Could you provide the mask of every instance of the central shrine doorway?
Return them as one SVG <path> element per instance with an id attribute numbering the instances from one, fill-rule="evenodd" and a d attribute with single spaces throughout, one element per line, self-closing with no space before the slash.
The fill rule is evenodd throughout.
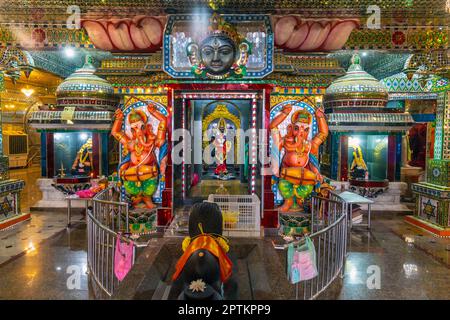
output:
<path id="1" fill-rule="evenodd" d="M 257 116 L 257 103 L 256 94 L 211 94 L 205 93 L 199 94 L 180 94 L 174 101 L 174 113 L 182 116 L 174 120 L 173 126 L 174 134 L 173 138 L 174 156 L 178 154 L 182 155 L 181 163 L 173 158 L 174 182 L 174 207 L 189 205 L 201 201 L 207 200 L 210 194 L 241 195 L 248 195 L 254 193 L 260 196 L 261 192 L 261 179 L 257 168 L 259 164 L 257 160 L 258 147 L 257 136 L 257 130 L 262 127 L 262 118 Z M 184 129 L 184 135 L 182 139 L 176 129 Z M 181 148 L 175 146 L 181 142 Z"/>

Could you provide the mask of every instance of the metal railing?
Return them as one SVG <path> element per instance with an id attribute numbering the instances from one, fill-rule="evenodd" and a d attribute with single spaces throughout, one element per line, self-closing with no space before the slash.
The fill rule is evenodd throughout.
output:
<path id="1" fill-rule="evenodd" d="M 87 263 L 89 274 L 101 290 L 105 292 L 108 296 L 112 296 L 119 283 L 114 273 L 114 257 L 115 243 L 119 232 L 128 232 L 129 225 L 128 222 L 128 204 L 119 201 L 117 192 L 112 188 L 107 188 L 96 195 L 93 199 L 93 211 L 88 210 L 87 215 L 88 248 L 87 253 Z M 122 241 L 129 242 L 130 240 L 124 237 L 120 237 Z M 117 198 L 117 202 L 112 200 Z"/>
<path id="2" fill-rule="evenodd" d="M 313 197 L 311 205 L 311 232 L 309 236 L 314 244 L 316 252 L 316 263 L 318 274 L 316 277 L 310 280 L 300 282 L 294 285 L 295 295 L 295 299 L 301 299 L 308 300 L 316 298 L 329 287 L 339 275 L 343 278 L 347 247 L 347 207 L 343 201 L 337 194 L 330 194 L 330 199 L 319 197 Z M 293 243 L 295 247 L 305 244 L 305 239 L 303 238 Z M 275 246 L 276 249 L 287 249 L 288 245 Z"/>
<path id="3" fill-rule="evenodd" d="M 347 246 L 347 207 L 337 194 L 331 194 L 329 199 L 313 196 L 311 204 L 311 230 L 310 237 L 316 248 L 316 263 L 319 274 L 313 279 L 293 285 L 296 299 L 316 299 L 339 275 L 343 276 Z M 128 218 L 128 204 L 119 201 L 118 193 L 112 188 L 108 188 L 93 197 L 93 210 L 87 212 L 88 248 L 87 263 L 90 276 L 102 291 L 111 297 L 120 284 L 114 274 L 114 256 L 115 242 L 119 232 L 128 232 L 129 227 Z M 304 244 L 304 238 L 294 243 L 296 247 Z M 144 244 L 134 243 L 134 249 L 144 246 Z M 276 246 L 276 249 L 287 249 L 287 245 L 282 246 Z M 121 241 L 130 242 L 129 238 L 121 237 Z"/>

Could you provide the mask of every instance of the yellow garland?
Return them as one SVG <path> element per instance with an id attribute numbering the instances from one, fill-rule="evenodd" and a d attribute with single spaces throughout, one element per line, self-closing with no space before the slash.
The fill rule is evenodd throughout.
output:
<path id="1" fill-rule="evenodd" d="M 221 246 L 225 253 L 227 253 L 229 250 L 229 246 L 226 240 L 222 237 L 214 237 L 214 238 L 219 245 Z M 192 240 L 191 237 L 185 237 L 182 243 L 182 248 L 183 252 L 185 251 L 190 244 Z"/>
<path id="2" fill-rule="evenodd" d="M 214 239 L 224 251 L 226 254 L 229 250 L 228 240 L 224 237 L 225 236 L 215 234 L 208 234 L 214 238 Z M 197 236 L 193 238 L 189 237 L 189 236 L 184 239 L 182 243 L 182 248 L 183 252 L 186 251 L 186 250 L 192 241 L 194 239 L 199 236 L 204 235 L 202 224 L 203 223 L 198 223 L 198 227 L 201 233 Z"/>

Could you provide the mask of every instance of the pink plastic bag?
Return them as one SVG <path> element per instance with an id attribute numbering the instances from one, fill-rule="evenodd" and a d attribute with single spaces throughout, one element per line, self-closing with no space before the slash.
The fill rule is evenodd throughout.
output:
<path id="1" fill-rule="evenodd" d="M 292 273 L 298 273 L 297 277 L 299 281 L 309 280 L 317 276 L 317 272 L 315 264 L 309 251 L 304 251 L 300 252 L 296 251 L 294 254 L 294 259 L 292 266 Z"/>
<path id="2" fill-rule="evenodd" d="M 115 251 L 114 262 L 114 272 L 119 281 L 122 281 L 130 270 L 133 264 L 133 248 L 134 244 L 131 240 L 130 243 L 122 242 L 120 240 L 120 235 L 119 233 L 116 239 Z"/>
<path id="3" fill-rule="evenodd" d="M 81 190 L 76 192 L 76 196 L 77 195 L 81 198 L 91 198 L 96 195 L 95 194 L 95 193 L 90 190 L 91 189 L 87 189 L 85 190 Z"/>
<path id="4" fill-rule="evenodd" d="M 287 262 L 288 268 L 288 278 L 290 282 L 294 284 L 299 282 L 308 280 L 312 279 L 318 275 L 316 255 L 314 244 L 309 237 L 305 237 L 305 244 L 297 248 L 294 248 L 293 244 L 290 244 L 288 248 Z"/>

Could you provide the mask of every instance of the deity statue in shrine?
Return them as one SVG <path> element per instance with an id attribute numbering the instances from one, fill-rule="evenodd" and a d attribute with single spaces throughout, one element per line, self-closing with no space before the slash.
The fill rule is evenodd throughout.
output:
<path id="1" fill-rule="evenodd" d="M 364 179 L 368 178 L 368 169 L 363 157 L 362 151 L 360 146 L 358 145 L 354 145 L 350 147 L 354 148 L 352 153 L 353 157 L 352 163 L 350 169 L 350 178 L 355 179 Z"/>
<path id="2" fill-rule="evenodd" d="M 72 166 L 72 173 L 78 175 L 87 175 L 92 171 L 93 167 L 92 141 L 92 140 L 93 139 L 89 138 L 88 139 L 82 146 L 77 153 L 77 154 Z"/>
<path id="3" fill-rule="evenodd" d="M 215 170 L 215 174 L 221 176 L 227 175 L 228 171 L 226 165 L 227 152 L 231 149 L 231 142 L 227 140 L 227 133 L 226 122 L 224 118 L 221 118 L 218 123 L 218 127 L 214 132 L 214 141 L 213 141 L 217 166 Z"/>
<path id="4" fill-rule="evenodd" d="M 270 126 L 274 140 L 274 146 L 280 150 L 284 149 L 285 152 L 281 162 L 281 168 L 279 174 L 279 182 L 278 187 L 284 200 L 283 205 L 278 209 L 282 212 L 295 211 L 303 204 L 305 198 L 309 196 L 316 187 L 323 183 L 323 178 L 319 171 L 319 164 L 317 159 L 319 147 L 325 140 L 328 135 L 328 128 L 323 109 L 318 107 L 315 112 L 319 132 L 310 140 L 307 139 L 311 128 L 313 115 L 302 109 L 295 111 L 291 117 L 291 122 L 287 127 L 287 133 L 283 137 L 278 130 L 278 127 L 290 114 L 292 110 L 292 105 L 288 104 L 283 107 L 280 114 L 271 121 Z"/>
<path id="5" fill-rule="evenodd" d="M 142 110 L 132 110 L 128 116 L 128 121 L 130 128 L 131 136 L 121 131 L 124 115 L 121 109 L 118 109 L 115 114 L 115 120 L 111 133 L 123 146 L 128 151 L 128 155 L 120 165 L 119 170 L 119 175 L 122 180 L 126 192 L 131 196 L 133 207 L 144 201 L 146 208 L 152 208 L 156 207 L 152 200 L 152 196 L 158 188 L 158 178 L 159 174 L 164 174 L 166 165 L 164 159 L 167 154 L 166 132 L 167 128 L 167 120 L 165 116 L 157 110 L 154 105 L 149 104 L 147 107 L 148 112 L 159 121 L 156 135 L 153 131 L 152 123 L 149 123 L 147 114 Z M 159 155 L 157 159 L 155 151 L 159 147 Z"/>

